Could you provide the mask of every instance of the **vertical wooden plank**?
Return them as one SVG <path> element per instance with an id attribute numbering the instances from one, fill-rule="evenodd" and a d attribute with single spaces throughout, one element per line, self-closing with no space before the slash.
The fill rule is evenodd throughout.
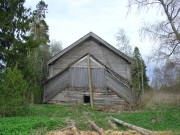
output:
<path id="1" fill-rule="evenodd" d="M 141 83 L 142 87 L 142 101 L 144 97 L 144 81 L 143 72 L 143 68 L 142 57 L 141 59 L 141 73 L 142 85 Z"/>
<path id="2" fill-rule="evenodd" d="M 49 68 L 49 77 L 50 79 L 53 75 L 53 65 L 50 65 Z"/>
<path id="3" fill-rule="evenodd" d="M 91 108 L 94 108 L 93 97 L 93 92 L 92 83 L 92 79 L 91 66 L 89 54 L 88 55 L 88 70 L 89 84 L 90 94 Z"/>

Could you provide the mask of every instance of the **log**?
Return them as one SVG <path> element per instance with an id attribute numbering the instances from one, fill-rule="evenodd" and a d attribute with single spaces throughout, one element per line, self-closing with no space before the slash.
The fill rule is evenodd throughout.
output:
<path id="1" fill-rule="evenodd" d="M 106 120 L 110 125 L 113 129 L 113 130 L 117 130 L 118 129 L 116 125 L 113 123 L 112 122 L 108 117 Z"/>
<path id="2" fill-rule="evenodd" d="M 90 123 L 92 128 L 100 134 L 98 135 L 103 135 L 103 129 L 98 127 L 94 122 L 89 120 L 89 124 Z"/>
<path id="3" fill-rule="evenodd" d="M 80 135 L 80 134 L 76 127 L 75 121 L 71 119 L 67 118 L 66 120 L 68 124 L 68 126 L 62 129 L 60 129 L 60 131 L 69 130 L 70 130 L 71 134 L 76 135 Z"/>
<path id="4" fill-rule="evenodd" d="M 68 121 L 68 125 L 74 127 L 76 127 L 75 122 L 74 120 L 70 119 Z"/>
<path id="5" fill-rule="evenodd" d="M 74 128 L 74 126 L 70 126 L 66 127 L 58 130 L 62 131 Z"/>
<path id="6" fill-rule="evenodd" d="M 111 117 L 110 116 L 110 120 L 114 121 L 119 124 L 129 128 L 138 132 L 144 135 L 154 135 L 154 132 L 151 131 L 140 127 L 136 126 L 132 124 L 127 123 L 121 120 Z"/>

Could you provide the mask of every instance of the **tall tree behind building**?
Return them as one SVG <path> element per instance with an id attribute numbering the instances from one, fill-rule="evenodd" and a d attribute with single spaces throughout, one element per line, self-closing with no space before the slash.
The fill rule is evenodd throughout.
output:
<path id="1" fill-rule="evenodd" d="M 161 21 L 159 21 L 153 24 L 149 24 L 145 23 L 145 24 L 141 29 L 141 35 L 143 36 L 147 36 L 155 42 L 157 46 L 154 50 L 153 50 L 151 59 L 152 58 L 156 60 L 161 60 L 163 59 L 175 62 L 176 63 L 180 63 L 180 58 L 179 60 L 180 54 L 180 1 L 178 0 L 129 0 L 129 7 L 136 6 L 140 12 L 146 10 L 153 10 L 154 7 L 157 7 L 159 12 L 165 17 L 165 19 Z"/>
<path id="2" fill-rule="evenodd" d="M 42 0 L 37 4 L 36 9 L 35 11 L 34 9 L 32 20 L 33 20 L 30 24 L 30 34 L 32 38 L 33 43 L 38 44 L 38 48 L 34 48 L 34 50 L 29 52 L 27 57 L 23 62 L 24 67 L 22 68 L 25 79 L 31 84 L 31 90 L 30 88 L 28 97 L 29 101 L 33 103 L 36 102 L 41 102 L 42 100 L 42 96 L 43 92 L 42 83 L 46 78 L 46 72 L 47 74 L 46 67 L 46 63 L 49 58 L 50 60 L 51 55 L 49 51 L 49 47 L 48 42 L 49 44 L 49 39 L 48 30 L 49 30 L 48 26 L 45 21 L 47 10 L 48 5 Z"/>
<path id="3" fill-rule="evenodd" d="M 132 80 L 133 88 L 135 89 L 137 98 L 138 98 L 143 94 L 144 90 L 148 89 L 149 87 L 148 82 L 148 78 L 146 74 L 146 66 L 138 48 L 136 46 L 133 53 L 133 59 L 134 61 L 132 65 Z"/>
<path id="4" fill-rule="evenodd" d="M 32 17 L 30 9 L 25 8 L 24 5 L 25 0 L 15 0 L 17 1 L 11 0 L 1 0 L 0 3 L 0 69 L 7 67 L 14 66 L 19 62 L 20 62 L 22 58 L 26 57 L 27 53 L 38 45 L 34 44 L 31 44 L 30 41 L 31 36 L 27 33 L 30 31 L 29 23 L 32 21 L 31 15 Z"/>
<path id="5" fill-rule="evenodd" d="M 126 55 L 131 56 L 132 56 L 132 48 L 130 44 L 130 39 L 127 35 L 125 31 L 125 30 L 120 28 L 116 35 L 117 46 L 119 50 L 126 54 Z"/>
<path id="6" fill-rule="evenodd" d="M 178 65 L 175 63 L 168 61 L 167 60 L 165 64 L 157 65 L 156 66 L 154 69 L 154 73 L 153 77 L 152 84 L 155 89 L 159 89 L 163 88 L 174 87 L 173 89 L 179 89 L 180 87 L 179 88 L 178 83 L 180 86 L 180 79 L 179 81 L 180 73 L 180 69 L 179 65 Z"/>
<path id="7" fill-rule="evenodd" d="M 50 46 L 49 50 L 50 48 L 50 52 L 52 57 L 59 53 L 62 49 L 62 42 L 60 41 L 52 40 L 50 43 L 49 47 Z"/>

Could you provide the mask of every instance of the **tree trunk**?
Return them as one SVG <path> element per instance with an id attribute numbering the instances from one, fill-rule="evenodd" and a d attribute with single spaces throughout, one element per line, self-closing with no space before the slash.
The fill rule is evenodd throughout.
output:
<path id="1" fill-rule="evenodd" d="M 98 127 L 95 123 L 89 120 L 89 124 L 90 123 L 92 128 L 100 134 L 98 135 L 103 135 L 103 129 Z"/>
<path id="2" fill-rule="evenodd" d="M 109 118 L 117 123 L 129 128 L 134 130 L 144 135 L 153 135 L 154 133 L 153 132 L 143 128 L 130 124 L 115 118 L 111 117 Z"/>
<path id="3" fill-rule="evenodd" d="M 112 122 L 108 117 L 106 120 L 110 125 L 113 129 L 113 130 L 117 130 L 118 129 L 116 125 L 117 124 L 112 123 Z"/>

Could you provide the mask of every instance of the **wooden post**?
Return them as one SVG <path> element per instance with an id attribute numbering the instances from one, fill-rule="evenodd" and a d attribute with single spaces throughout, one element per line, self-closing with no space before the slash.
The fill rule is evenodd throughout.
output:
<path id="1" fill-rule="evenodd" d="M 88 72 L 89 84 L 90 96 L 91 108 L 93 109 L 94 108 L 93 97 L 93 92 L 92 83 L 92 79 L 91 66 L 90 57 L 88 53 Z"/>
<path id="2" fill-rule="evenodd" d="M 142 57 L 141 60 L 141 73 L 142 85 L 142 99 L 144 99 L 144 81 L 143 72 L 143 68 Z"/>
<path id="3" fill-rule="evenodd" d="M 138 78 L 139 90 L 141 90 L 140 84 L 141 86 L 140 81 L 139 71 L 138 73 Z M 137 59 L 135 59 L 137 68 L 138 70 L 139 67 Z"/>

